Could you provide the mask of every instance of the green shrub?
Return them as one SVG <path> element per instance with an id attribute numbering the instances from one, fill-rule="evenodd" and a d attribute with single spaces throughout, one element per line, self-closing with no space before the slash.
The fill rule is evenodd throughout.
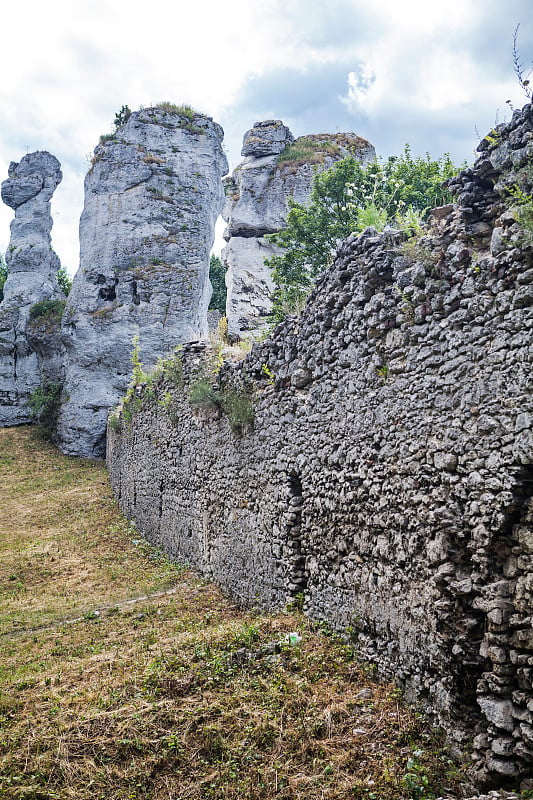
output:
<path id="1" fill-rule="evenodd" d="M 66 300 L 55 299 L 53 300 L 46 300 L 38 302 L 31 307 L 29 314 L 29 322 L 44 322 L 50 325 L 60 324 L 66 304 Z"/>
<path id="2" fill-rule="evenodd" d="M 181 355 L 181 348 L 176 348 L 176 349 L 173 355 L 162 360 L 160 367 L 162 371 L 163 376 L 174 384 L 177 388 L 182 388 L 184 380 L 183 373 L 183 363 Z"/>
<path id="3" fill-rule="evenodd" d="M 253 396 L 250 391 L 243 389 L 228 388 L 223 389 L 221 396 L 221 405 L 224 412 L 228 419 L 229 424 L 233 432 L 237 434 L 242 434 L 244 428 L 250 425 L 253 421 L 254 417 Z"/>
<path id="4" fill-rule="evenodd" d="M 46 439 L 51 440 L 55 435 L 62 391 L 62 384 L 50 382 L 37 387 L 30 396 L 29 403 L 32 418 L 38 423 L 39 432 Z"/>
<path id="5" fill-rule="evenodd" d="M 524 234 L 524 244 L 533 244 L 533 195 L 531 191 L 533 184 L 533 161 L 529 161 L 518 177 L 518 181 L 507 188 L 507 203 L 516 221 L 523 228 Z"/>
<path id="6" fill-rule="evenodd" d="M 56 275 L 57 280 L 60 287 L 66 297 L 68 296 L 71 290 L 72 286 L 72 280 L 66 271 L 65 267 L 60 267 Z"/>
<path id="7" fill-rule="evenodd" d="M 194 406 L 206 408 L 221 407 L 221 397 L 218 391 L 214 389 L 210 380 L 206 377 L 200 377 L 190 385 L 189 392 L 189 402 Z"/>
<path id="8" fill-rule="evenodd" d="M 108 425 L 110 429 L 114 432 L 119 432 L 121 429 L 121 425 L 119 416 L 115 413 L 112 413 L 108 420 Z"/>
<path id="9" fill-rule="evenodd" d="M 114 125 L 116 131 L 126 123 L 131 115 L 131 111 L 127 105 L 122 105 L 121 109 L 115 114 Z"/>

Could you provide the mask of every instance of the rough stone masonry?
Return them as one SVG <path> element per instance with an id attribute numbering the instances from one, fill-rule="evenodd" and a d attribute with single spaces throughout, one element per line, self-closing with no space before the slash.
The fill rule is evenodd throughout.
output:
<path id="1" fill-rule="evenodd" d="M 516 786 L 531 775 L 533 760 L 532 502 L 533 460 L 531 370 L 533 287 L 532 237 L 507 191 L 517 185 L 532 194 L 533 110 L 530 104 L 480 144 L 477 162 L 450 182 L 457 203 L 434 210 L 427 233 L 419 240 L 393 230 L 351 236 L 316 285 L 300 318 L 289 318 L 239 364 L 227 363 L 210 379 L 220 395 L 193 408 L 187 391 L 210 366 L 201 345 L 185 346 L 180 364 L 149 389 L 139 385 L 132 422 L 123 413 L 108 434 L 108 466 L 120 505 L 150 540 L 211 576 L 239 602 L 278 608 L 300 593 L 307 613 L 351 633 L 362 656 L 372 660 L 383 675 L 392 676 L 445 727 L 457 747 L 470 754 L 477 782 Z M 253 423 L 244 424 L 235 411 L 253 403 Z M 233 406 L 216 401 L 225 391 Z"/>

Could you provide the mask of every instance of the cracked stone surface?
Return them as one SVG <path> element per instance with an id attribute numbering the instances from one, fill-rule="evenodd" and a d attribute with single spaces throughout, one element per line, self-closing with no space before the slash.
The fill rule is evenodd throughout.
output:
<path id="1" fill-rule="evenodd" d="M 211 293 L 209 278 L 209 255 L 214 236 L 214 226 L 223 202 L 222 177 L 229 169 L 222 148 L 223 131 L 220 126 L 201 114 L 188 114 L 152 107 L 132 114 L 124 125 L 95 148 L 92 166 L 85 180 L 85 202 L 80 223 L 80 268 L 76 275 L 63 320 L 62 336 L 66 349 L 65 401 L 60 412 L 58 431 L 62 452 L 88 457 L 101 456 L 105 453 L 105 431 L 108 412 L 125 392 L 132 369 L 131 358 L 133 336 L 138 335 L 142 362 L 148 368 L 182 342 L 207 337 L 207 310 Z"/>

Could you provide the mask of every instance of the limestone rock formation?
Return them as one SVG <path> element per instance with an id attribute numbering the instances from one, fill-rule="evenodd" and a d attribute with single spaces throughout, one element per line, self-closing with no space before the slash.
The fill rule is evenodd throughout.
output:
<path id="1" fill-rule="evenodd" d="M 336 160 L 352 155 L 364 162 L 375 158 L 375 150 L 367 141 L 354 134 L 324 134 L 301 137 L 295 141 L 290 131 L 281 121 L 269 120 L 257 123 L 244 136 L 242 152 L 244 160 L 225 181 L 226 201 L 223 213 L 227 226 L 224 236 L 228 243 L 222 252 L 222 258 L 227 270 L 228 299 L 227 304 L 228 332 L 233 336 L 260 328 L 271 308 L 270 298 L 273 288 L 270 272 L 264 261 L 280 250 L 264 237 L 284 227 L 288 209 L 287 203 L 289 196 L 302 205 L 308 204 L 315 175 L 332 166 Z"/>
<path id="2" fill-rule="evenodd" d="M 142 361 L 148 368 L 182 342 L 207 336 L 207 310 L 211 292 L 209 280 L 209 254 L 214 236 L 214 225 L 223 204 L 222 177 L 229 169 L 221 145 L 223 134 L 222 128 L 204 115 L 168 105 L 134 112 L 112 137 L 104 137 L 94 152 L 93 163 L 85 182 L 85 203 L 80 223 L 80 264 L 64 315 L 62 335 L 67 350 L 64 401 L 57 427 L 62 451 L 87 457 L 104 455 L 107 413 L 125 391 L 132 368 L 130 358 L 133 336 L 138 334 Z"/>
<path id="3" fill-rule="evenodd" d="M 57 349 L 54 344 L 43 351 L 41 360 L 30 339 L 30 311 L 37 303 L 64 297 L 55 277 L 60 265 L 57 256 L 51 247 L 52 218 L 50 211 L 50 200 L 54 191 L 62 179 L 61 166 L 58 160 L 47 151 L 37 151 L 24 156 L 19 163 L 12 162 L 9 167 L 9 178 L 2 183 L 1 194 L 3 202 L 15 210 L 15 217 L 11 224 L 11 237 L 6 259 L 9 274 L 4 287 L 4 298 L 0 306 L 0 425 L 9 426 L 30 421 L 28 401 L 32 392 L 44 378 L 57 379 Z M 48 376 L 45 362 L 49 354 L 54 364 Z"/>

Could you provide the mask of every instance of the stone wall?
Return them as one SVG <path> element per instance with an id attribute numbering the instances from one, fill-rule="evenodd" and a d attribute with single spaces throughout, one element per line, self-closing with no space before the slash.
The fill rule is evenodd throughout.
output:
<path id="1" fill-rule="evenodd" d="M 477 781 L 513 784 L 530 774 L 533 761 L 532 506 L 533 455 L 531 374 L 533 247 L 506 201 L 504 187 L 518 183 L 530 193 L 533 149 L 532 107 L 528 106 L 490 140 L 483 140 L 476 164 L 450 183 L 458 203 L 434 210 L 428 234 L 416 241 L 390 229 L 380 236 L 372 229 L 347 239 L 333 265 L 320 278 L 301 317 L 286 320 L 239 364 L 225 363 L 214 385 L 224 398 L 192 407 L 187 392 L 205 367 L 206 354 L 198 344 L 183 348 L 184 382 L 163 377 L 155 387 L 138 387 L 138 410 L 130 423 L 122 416 L 119 429 L 108 431 L 108 466 L 120 505 L 150 540 L 211 576 L 237 601 L 274 608 L 301 594 L 306 614 L 323 619 L 356 638 L 361 655 L 375 662 L 383 675 L 390 676 L 443 725 L 458 748 L 471 754 Z M 253 424 L 239 425 L 239 410 L 253 396 Z"/>

